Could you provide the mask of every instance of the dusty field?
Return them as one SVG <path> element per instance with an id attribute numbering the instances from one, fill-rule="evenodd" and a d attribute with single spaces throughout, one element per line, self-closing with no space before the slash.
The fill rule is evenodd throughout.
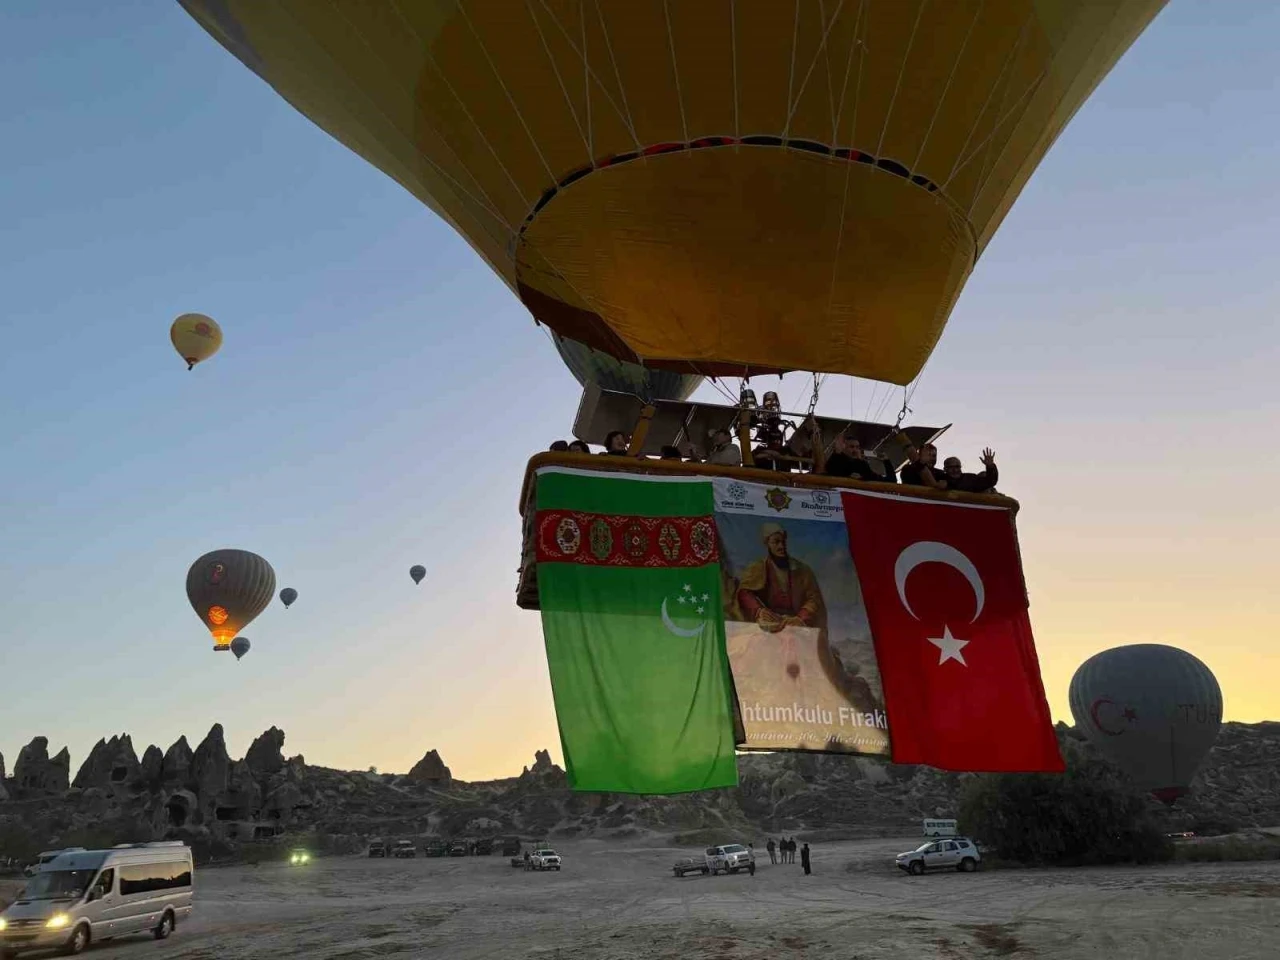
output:
<path id="1" fill-rule="evenodd" d="M 757 960 L 910 958 L 916 960 L 1004 957 L 1239 960 L 1280 957 L 1280 862 L 1103 869 L 996 871 L 908 878 L 886 864 L 885 856 L 913 845 L 911 840 L 831 843 L 814 847 L 814 875 L 805 878 L 799 866 L 762 864 L 756 875 L 673 878 L 668 865 L 681 851 L 671 848 L 614 848 L 599 840 L 563 844 L 564 872 L 540 874 L 511 869 L 504 857 L 387 861 L 356 858 L 318 860 L 300 869 L 274 865 L 201 870 L 197 875 L 197 910 L 164 945 L 141 939 L 104 944 L 89 955 L 109 959 L 358 960 L 377 957 L 532 958 L 547 960 L 636 960 L 687 958 Z"/>

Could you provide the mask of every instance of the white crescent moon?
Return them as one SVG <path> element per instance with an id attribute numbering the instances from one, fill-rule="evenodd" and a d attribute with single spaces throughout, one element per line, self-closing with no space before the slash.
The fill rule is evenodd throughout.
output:
<path id="1" fill-rule="evenodd" d="M 666 629 L 673 634 L 680 637 L 689 638 L 697 637 L 703 630 L 705 626 L 705 621 L 696 628 L 693 629 L 681 628 L 675 625 L 669 616 L 667 608 L 667 600 L 664 598 L 661 609 L 661 615 L 663 623 Z"/>
<path id="2" fill-rule="evenodd" d="M 970 622 L 974 622 L 982 612 L 985 602 L 985 588 L 978 570 L 968 557 L 950 545 L 934 541 L 918 541 L 904 548 L 896 560 L 894 573 L 898 595 L 903 605 L 914 618 L 919 619 L 905 596 L 905 587 L 908 576 L 919 565 L 929 562 L 938 562 L 952 567 L 962 574 L 969 583 L 975 595 L 976 607 Z"/>

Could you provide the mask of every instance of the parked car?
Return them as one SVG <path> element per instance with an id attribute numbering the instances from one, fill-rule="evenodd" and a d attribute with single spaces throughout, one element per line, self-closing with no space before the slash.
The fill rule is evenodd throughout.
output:
<path id="1" fill-rule="evenodd" d="M 424 846 L 424 852 L 427 857 L 442 857 L 447 855 L 450 850 L 450 846 L 447 841 L 440 839 L 433 839 L 427 841 Z"/>
<path id="2" fill-rule="evenodd" d="M 466 856 L 468 852 L 468 846 L 466 841 L 460 840 L 451 842 L 448 852 L 449 857 L 455 857 Z"/>
<path id="3" fill-rule="evenodd" d="M 492 838 L 483 838 L 475 841 L 475 854 L 479 856 L 488 856 L 492 854 L 493 850 L 494 842 Z"/>
<path id="4" fill-rule="evenodd" d="M 517 837 L 508 837 L 503 839 L 502 856 L 515 857 L 520 855 L 522 851 L 521 840 Z"/>
<path id="5" fill-rule="evenodd" d="M 682 877 L 688 873 L 700 873 L 705 875 L 710 872 L 704 856 L 696 856 L 678 859 L 673 866 L 673 872 L 676 877 Z"/>
<path id="6" fill-rule="evenodd" d="M 965 873 L 977 870 L 982 858 L 975 842 L 963 836 L 926 842 L 914 850 L 898 854 L 895 862 L 899 868 L 912 875 L 920 875 L 930 870 L 945 869 L 955 869 Z"/>
<path id="7" fill-rule="evenodd" d="M 533 851 L 528 862 L 529 869 L 536 870 L 551 870 L 560 871 L 562 863 L 561 858 L 554 850 L 545 848 Z"/>
<path id="8" fill-rule="evenodd" d="M 414 841 L 410 840 L 398 840 L 391 849 L 391 855 L 396 858 L 416 858 L 416 847 Z"/>
<path id="9" fill-rule="evenodd" d="M 704 861 L 708 871 L 713 875 L 720 872 L 735 873 L 745 869 L 754 875 L 755 869 L 754 855 L 748 847 L 740 844 L 729 844 L 709 847 L 705 850 Z"/>
<path id="10" fill-rule="evenodd" d="M 373 858 L 378 857 L 385 858 L 387 855 L 387 844 L 382 841 L 378 840 L 370 843 L 368 849 L 368 857 Z"/>

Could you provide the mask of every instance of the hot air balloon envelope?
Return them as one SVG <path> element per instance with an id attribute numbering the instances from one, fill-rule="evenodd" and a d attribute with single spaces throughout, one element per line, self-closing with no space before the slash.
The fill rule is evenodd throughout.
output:
<path id="1" fill-rule="evenodd" d="M 275 592 L 275 574 L 269 563 L 259 555 L 239 549 L 219 549 L 206 554 L 195 561 L 189 569 L 186 582 L 187 596 L 195 612 L 213 636 L 215 650 L 229 650 L 232 639 L 265 609 Z"/>
<path id="2" fill-rule="evenodd" d="M 251 644 L 248 638 L 240 636 L 233 639 L 230 645 L 230 649 L 238 661 L 251 649 Z"/>
<path id="3" fill-rule="evenodd" d="M 459 231 L 540 322 L 559 334 L 626 360 L 698 374 L 737 376 L 777 368 L 846 373 L 905 384 L 918 373 L 938 339 L 972 267 L 1045 153 L 1086 98 L 1161 8 L 1165 0 L 861 0 L 857 3 L 604 0 L 593 3 L 527 3 L 520 0 L 422 0 L 413 4 L 317 3 L 310 0 L 180 0 L 189 13 L 217 40 L 311 120 L 401 184 Z"/>
<path id="4" fill-rule="evenodd" d="M 297 599 L 298 593 L 296 589 L 287 586 L 280 593 L 280 598 L 287 609 Z"/>
<path id="5" fill-rule="evenodd" d="M 1185 793 L 1193 777 L 1217 737 L 1222 717 L 1222 694 L 1211 670 L 1194 656 L 1178 648 L 1156 644 L 1134 644 L 1103 651 L 1080 665 L 1071 682 L 1069 696 L 1073 718 L 1094 744 L 1129 774 L 1136 785 L 1168 803 Z"/>
<path id="6" fill-rule="evenodd" d="M 212 357 L 220 348 L 222 341 L 222 332 L 217 323 L 210 317 L 196 313 L 188 313 L 177 317 L 171 327 L 171 341 L 175 349 L 187 362 L 189 370 L 197 363 Z"/>
<path id="7" fill-rule="evenodd" d="M 410 575 L 416 584 L 419 584 L 425 578 L 426 570 L 422 565 L 416 565 L 410 568 Z"/>

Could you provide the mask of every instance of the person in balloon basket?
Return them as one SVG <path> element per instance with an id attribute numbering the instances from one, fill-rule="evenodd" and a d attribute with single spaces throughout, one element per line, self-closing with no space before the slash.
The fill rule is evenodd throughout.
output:
<path id="1" fill-rule="evenodd" d="M 927 443 L 918 448 L 913 446 L 908 449 L 908 463 L 901 469 L 900 478 L 902 484 L 920 486 L 941 490 L 947 489 L 945 481 L 937 472 L 937 447 L 933 444 Z"/>
<path id="2" fill-rule="evenodd" d="M 628 456 L 629 439 L 626 434 L 622 431 L 615 430 L 610 432 L 606 435 L 603 454 L 614 456 Z"/>
<path id="3" fill-rule="evenodd" d="M 860 440 L 843 431 L 835 440 L 832 455 L 827 459 L 824 471 L 826 475 L 840 477 L 855 477 L 861 480 L 897 483 L 897 475 L 892 465 L 886 460 L 880 460 L 884 473 L 878 473 L 865 455 Z"/>
<path id="4" fill-rule="evenodd" d="M 998 481 L 999 475 L 993 450 L 985 448 L 980 459 L 986 469 L 980 474 L 964 472 L 959 457 L 947 457 L 943 465 L 945 489 L 973 493 L 985 493 L 993 491 Z"/>

